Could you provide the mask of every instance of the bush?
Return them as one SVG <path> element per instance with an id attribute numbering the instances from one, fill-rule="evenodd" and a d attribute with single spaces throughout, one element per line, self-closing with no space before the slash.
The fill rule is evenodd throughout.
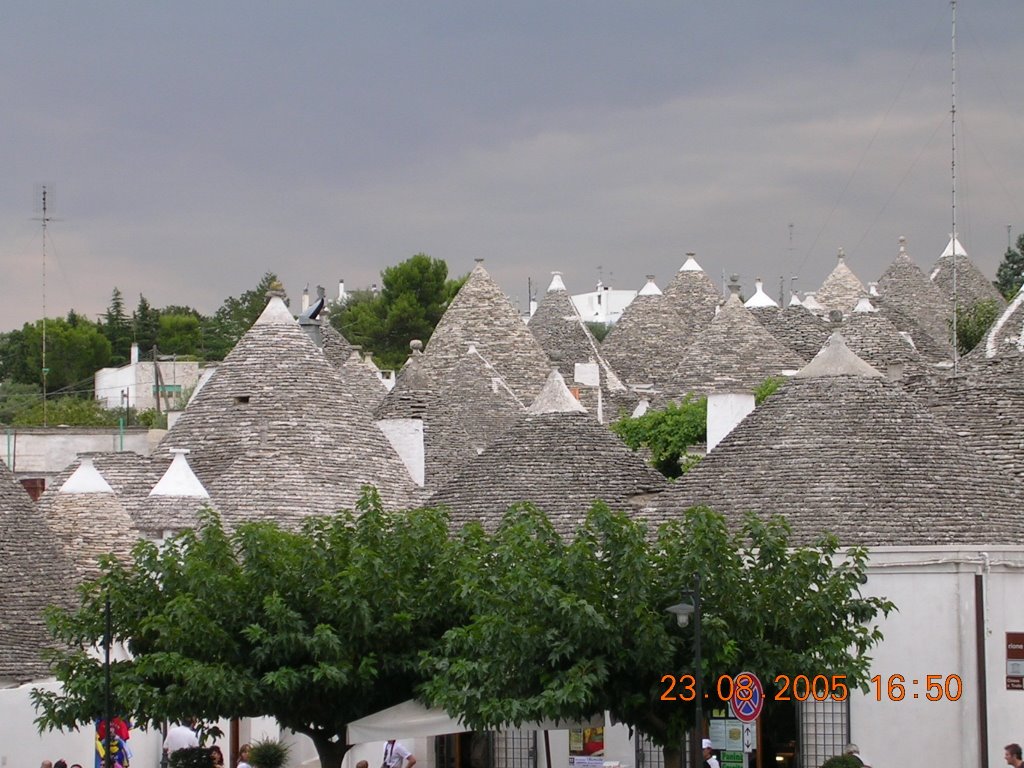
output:
<path id="1" fill-rule="evenodd" d="M 831 757 L 822 764 L 821 768 L 860 768 L 864 765 L 860 759 L 852 755 L 845 754 Z"/>
<path id="2" fill-rule="evenodd" d="M 289 747 L 278 740 L 269 739 L 255 742 L 250 749 L 250 764 L 256 768 L 281 768 L 286 763 L 289 751 Z"/>
<path id="3" fill-rule="evenodd" d="M 170 768 L 212 768 L 212 759 L 209 749 L 202 747 L 188 747 L 177 750 L 171 754 L 169 762 Z"/>

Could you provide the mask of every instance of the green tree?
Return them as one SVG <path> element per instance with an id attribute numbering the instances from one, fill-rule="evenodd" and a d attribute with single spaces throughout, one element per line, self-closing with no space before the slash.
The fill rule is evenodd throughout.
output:
<path id="1" fill-rule="evenodd" d="M 452 557 L 447 518 L 435 510 L 385 513 L 375 492 L 367 492 L 358 505 L 360 514 L 345 513 L 309 520 L 300 532 L 287 532 L 267 523 L 245 524 L 229 535 L 211 512 L 196 532 L 186 532 L 164 543 L 139 542 L 129 563 L 104 560 L 99 580 L 85 584 L 81 606 L 72 612 L 55 609 L 49 618 L 59 649 L 51 656 L 60 691 L 33 690 L 40 728 L 89 724 L 103 709 L 103 665 L 90 650 L 104 638 L 104 598 L 110 597 L 114 641 L 126 644 L 132 658 L 111 664 L 113 707 L 142 725 L 194 716 L 205 720 L 270 715 L 286 727 L 312 738 L 324 768 L 338 768 L 346 749 L 345 735 L 348 722 L 410 698 L 421 679 L 418 660 L 458 618 L 452 589 L 458 560 Z"/>
<path id="2" fill-rule="evenodd" d="M 119 289 L 115 287 L 112 292 L 111 300 L 103 319 L 100 327 L 104 335 L 109 340 L 111 347 L 111 353 L 110 364 L 115 367 L 128 364 L 130 356 L 130 349 L 134 336 L 132 326 L 125 312 L 123 297 Z"/>
<path id="3" fill-rule="evenodd" d="M 159 328 L 160 311 L 152 307 L 144 296 L 140 293 L 137 307 L 133 314 L 132 321 L 135 341 L 138 345 L 143 355 L 149 355 L 156 344 Z"/>
<path id="4" fill-rule="evenodd" d="M 611 424 L 611 428 L 634 450 L 647 449 L 651 452 L 651 464 L 665 476 L 671 478 L 679 477 L 693 462 L 688 451 L 691 446 L 707 442 L 707 397 L 697 398 L 688 393 L 679 404 L 669 403 L 664 409 L 652 409 L 638 417 L 624 417 Z"/>
<path id="5" fill-rule="evenodd" d="M 1012 299 L 1024 284 L 1024 233 L 1017 238 L 1016 249 L 1008 248 L 998 268 L 994 285 L 1007 300 Z"/>
<path id="6" fill-rule="evenodd" d="M 611 325 L 599 322 L 592 321 L 584 323 L 598 342 L 602 342 L 611 329 Z"/>
<path id="7" fill-rule="evenodd" d="M 420 253 L 396 265 L 387 268 L 381 273 L 382 289 L 378 295 L 368 291 L 355 292 L 343 305 L 334 307 L 330 315 L 331 324 L 353 343 L 373 353 L 382 367 L 399 368 L 407 359 L 410 340 L 419 339 L 426 343 L 451 300 L 467 278 L 449 279 L 446 261 Z"/>
<path id="8" fill-rule="evenodd" d="M 255 288 L 246 291 L 237 297 L 228 297 L 213 315 L 202 322 L 202 343 L 205 357 L 210 360 L 221 360 L 227 355 L 238 341 L 260 316 L 267 304 L 267 293 L 278 280 L 276 274 L 268 272 L 264 274 Z"/>
<path id="9" fill-rule="evenodd" d="M 999 316 L 1001 309 L 995 300 L 982 300 L 973 305 L 966 311 L 958 313 L 956 330 L 958 350 L 961 355 L 965 355 L 975 348 L 985 337 L 988 331 Z"/>
<path id="10" fill-rule="evenodd" d="M 201 320 L 193 314 L 178 314 L 162 313 L 159 318 L 159 330 L 157 338 L 157 345 L 161 354 L 195 355 L 199 353 L 203 341 Z"/>
<path id="11" fill-rule="evenodd" d="M 780 518 L 764 522 L 751 515 L 736 533 L 730 533 L 723 517 L 705 508 L 688 510 L 678 522 L 664 526 L 652 543 L 643 524 L 597 504 L 571 541 L 560 540 L 542 514 L 527 506 L 511 509 L 493 537 L 469 530 L 476 554 L 453 590 L 464 596 L 470 621 L 447 632 L 440 647 L 424 654 L 424 696 L 478 730 L 538 719 L 574 720 L 608 709 L 617 720 L 639 729 L 665 748 L 666 766 L 679 766 L 678 743 L 696 721 L 695 701 L 664 698 L 669 674 L 682 693 L 695 670 L 693 624 L 681 630 L 665 611 L 700 577 L 702 614 L 702 674 L 714 696 L 714 680 L 746 670 L 758 675 L 770 692 L 777 675 L 835 675 L 849 689 L 866 684 L 870 666 L 869 652 L 882 638 L 874 620 L 895 608 L 887 599 L 859 595 L 867 570 L 866 550 L 850 549 L 841 557 L 835 537 L 824 536 L 816 547 L 792 547 L 786 523 Z"/>
<path id="12" fill-rule="evenodd" d="M 92 394 L 93 376 L 98 369 L 109 366 L 111 361 L 111 343 L 96 325 L 78 315 L 73 315 L 74 325 L 61 318 L 53 318 L 46 321 L 46 341 L 47 393 L 68 390 L 83 394 Z M 31 324 L 25 324 L 21 330 L 7 334 L 0 357 L 5 377 L 21 384 L 42 384 L 43 352 L 43 320 Z"/>

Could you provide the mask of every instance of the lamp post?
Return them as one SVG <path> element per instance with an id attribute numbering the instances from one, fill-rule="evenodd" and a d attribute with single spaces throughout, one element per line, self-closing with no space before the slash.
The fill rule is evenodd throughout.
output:
<path id="1" fill-rule="evenodd" d="M 688 625 L 692 615 L 694 624 L 695 701 L 696 705 L 694 737 L 694 743 L 692 753 L 694 760 L 694 768 L 701 765 L 702 750 L 701 745 L 703 737 L 703 710 L 702 706 L 703 696 L 701 644 L 701 575 L 699 571 L 695 576 L 694 587 L 693 591 L 683 591 L 684 602 L 668 607 L 667 611 L 675 616 L 679 627 L 684 628 Z"/>

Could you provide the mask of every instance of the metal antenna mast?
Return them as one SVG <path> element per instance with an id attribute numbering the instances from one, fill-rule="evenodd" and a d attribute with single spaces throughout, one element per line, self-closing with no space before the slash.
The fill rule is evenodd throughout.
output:
<path id="1" fill-rule="evenodd" d="M 957 278 L 957 245 L 956 208 L 956 86 L 957 82 L 956 73 L 956 0 L 951 0 L 952 12 L 951 82 L 951 177 L 952 187 L 951 208 L 952 230 L 952 248 L 953 264 L 952 268 L 953 288 L 953 370 L 955 376 L 958 372 L 959 354 L 957 333 L 958 327 L 959 300 Z"/>
<path id="2" fill-rule="evenodd" d="M 42 231 L 42 337 L 41 362 L 43 406 L 43 427 L 47 426 L 47 379 L 48 369 L 46 361 L 47 341 L 47 320 L 46 315 L 47 311 L 46 296 L 46 258 L 47 224 L 53 218 L 49 215 L 48 196 L 48 187 L 44 184 L 40 188 L 41 200 L 41 215 L 37 220 L 41 221 Z"/>

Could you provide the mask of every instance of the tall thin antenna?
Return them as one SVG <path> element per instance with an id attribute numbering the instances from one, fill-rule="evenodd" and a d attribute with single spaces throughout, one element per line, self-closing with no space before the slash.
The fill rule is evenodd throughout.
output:
<path id="1" fill-rule="evenodd" d="M 951 202 L 952 236 L 952 248 L 953 264 L 952 268 L 953 288 L 953 321 L 952 325 L 953 345 L 953 370 L 955 376 L 958 371 L 959 354 L 958 339 L 958 323 L 959 301 L 957 278 L 957 247 L 956 206 L 956 86 L 957 82 L 956 73 L 956 0 L 951 0 L 952 12 L 951 82 L 951 171 L 952 193 Z"/>
<path id="2" fill-rule="evenodd" d="M 53 218 L 49 215 L 51 191 L 44 183 L 38 191 L 41 198 L 41 216 L 36 219 L 41 222 L 42 230 L 42 332 L 41 367 L 43 406 L 43 427 L 47 426 L 47 376 L 49 371 L 46 363 L 47 339 L 46 264 L 47 225 Z"/>

